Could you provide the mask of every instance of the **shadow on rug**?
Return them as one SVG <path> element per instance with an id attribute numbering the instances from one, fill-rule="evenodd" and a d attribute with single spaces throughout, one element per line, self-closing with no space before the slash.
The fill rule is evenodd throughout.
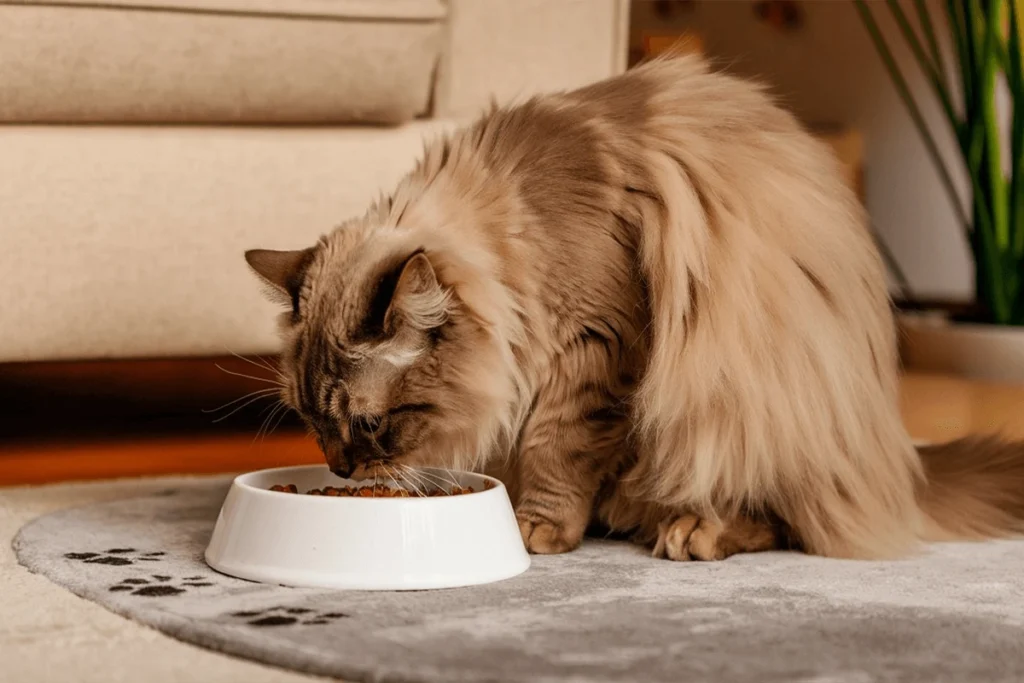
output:
<path id="1" fill-rule="evenodd" d="M 786 553 L 740 556 L 721 563 L 691 564 L 655 560 L 626 543 L 588 541 L 581 550 L 564 556 L 536 557 L 529 572 L 502 583 L 452 590 L 396 593 L 297 589 L 251 583 L 217 574 L 204 565 L 203 553 L 228 485 L 224 482 L 201 483 L 152 496 L 67 510 L 41 517 L 25 526 L 13 543 L 21 563 L 76 594 L 187 642 L 277 666 L 354 681 L 815 681 L 820 683 L 1005 681 L 1024 679 L 1024 541 L 939 545 L 917 559 L 887 563 L 834 561 Z"/>

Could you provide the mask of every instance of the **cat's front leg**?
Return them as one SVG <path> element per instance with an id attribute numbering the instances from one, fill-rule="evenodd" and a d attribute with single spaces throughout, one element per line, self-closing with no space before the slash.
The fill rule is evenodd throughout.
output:
<path id="1" fill-rule="evenodd" d="M 603 481 L 617 470 L 619 461 L 624 457 L 629 426 L 624 399 L 628 389 L 619 378 L 617 369 L 604 344 L 581 342 L 554 366 L 536 400 L 521 436 L 517 465 L 517 492 L 515 510 L 524 542 L 530 552 L 544 554 L 562 553 L 572 550 L 580 544 L 592 515 L 595 497 Z"/>
<path id="2" fill-rule="evenodd" d="M 521 449 L 518 471 L 518 495 L 515 510 L 524 543 L 530 552 L 542 554 L 562 553 L 575 549 L 581 542 L 590 520 L 596 495 L 601 481 L 600 471 L 604 468 L 602 461 L 610 454 L 592 450 L 592 439 L 583 433 L 590 430 L 582 424 L 557 426 L 552 424 L 549 429 L 539 429 Z M 558 431 L 563 429 L 573 433 L 557 435 Z M 576 447 L 568 447 L 567 442 L 574 442 Z"/>

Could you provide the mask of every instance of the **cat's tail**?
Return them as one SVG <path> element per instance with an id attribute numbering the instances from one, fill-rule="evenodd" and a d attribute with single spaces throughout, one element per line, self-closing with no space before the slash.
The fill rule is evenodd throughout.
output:
<path id="1" fill-rule="evenodd" d="M 994 437 L 971 437 L 944 444 L 919 448 L 927 483 L 919 495 L 920 504 L 929 523 L 925 531 L 926 541 L 970 540 L 1006 536 L 1024 533 L 1024 442 L 1013 442 Z"/>

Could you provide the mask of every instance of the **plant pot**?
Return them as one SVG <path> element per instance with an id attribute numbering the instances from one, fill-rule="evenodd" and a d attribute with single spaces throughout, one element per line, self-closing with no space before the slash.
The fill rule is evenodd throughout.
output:
<path id="1" fill-rule="evenodd" d="M 944 313 L 901 313 L 898 317 L 903 365 L 909 370 L 949 374 L 1005 383 L 1024 383 L 1024 328 L 1020 327 L 958 322 L 953 321 Z"/>

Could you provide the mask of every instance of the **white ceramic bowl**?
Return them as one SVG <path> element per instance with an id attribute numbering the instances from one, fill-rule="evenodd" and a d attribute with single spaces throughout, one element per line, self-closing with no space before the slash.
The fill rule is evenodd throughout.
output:
<path id="1" fill-rule="evenodd" d="M 481 475 L 460 472 L 450 473 L 461 486 L 475 489 L 472 494 L 419 498 L 373 498 L 313 496 L 268 491 L 274 484 L 295 484 L 301 493 L 314 488 L 366 484 L 338 478 L 322 465 L 260 470 L 236 477 L 229 490 L 205 554 L 207 563 L 217 571 L 240 578 L 283 585 L 348 589 L 399 590 L 447 588 L 487 583 L 513 577 L 525 571 L 530 564 L 505 487 L 498 480 Z M 494 488 L 483 490 L 486 482 L 494 483 Z"/>

